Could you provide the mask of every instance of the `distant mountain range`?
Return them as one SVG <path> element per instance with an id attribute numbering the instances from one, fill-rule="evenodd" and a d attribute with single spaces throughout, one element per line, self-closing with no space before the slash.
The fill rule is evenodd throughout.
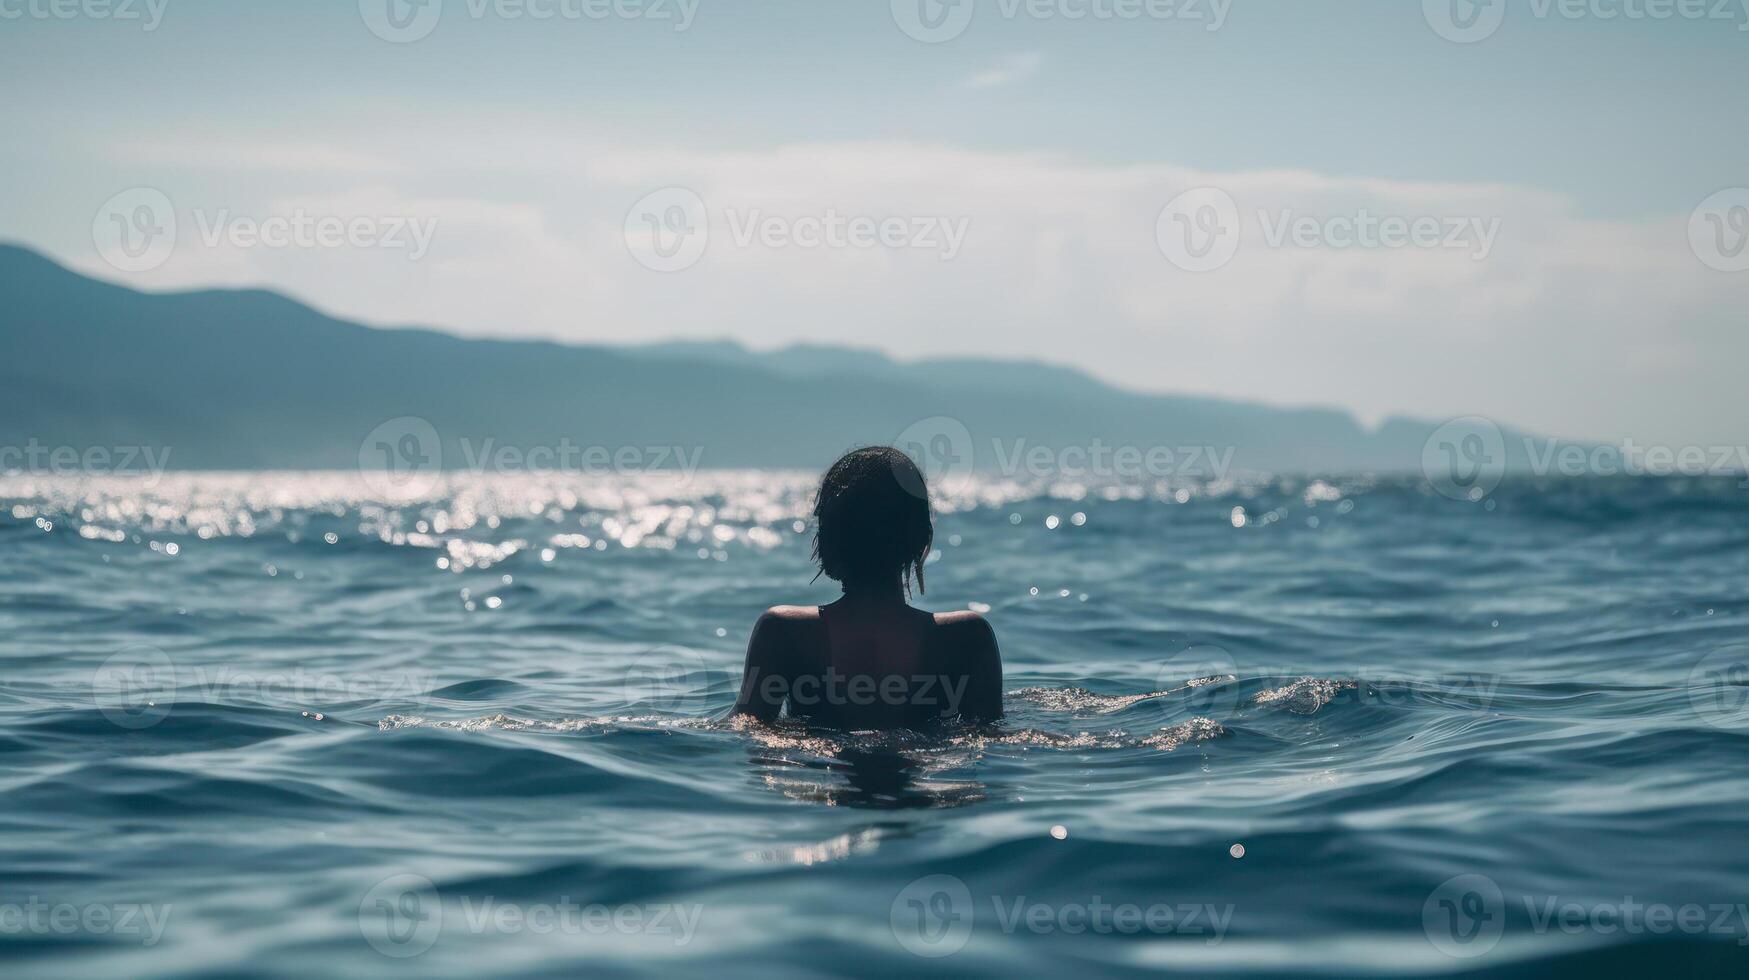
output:
<path id="1" fill-rule="evenodd" d="M 1115 388 L 1072 369 L 1040 363 L 967 358 L 901 361 L 867 350 L 809 345 L 759 353 L 730 342 L 679 342 L 627 347 L 466 339 L 427 329 L 377 329 L 329 317 L 282 295 L 256 289 L 147 293 L 81 276 L 28 249 L 0 245 L 0 446 L 168 448 L 171 469 L 354 468 L 388 419 L 390 436 L 411 425 L 434 436 L 445 467 L 465 466 L 487 446 L 528 452 L 538 447 L 682 447 L 703 467 L 820 467 L 851 445 L 906 439 L 928 453 L 951 453 L 986 471 L 1048 460 L 1097 467 L 1096 454 L 1124 449 L 1131 466 L 1183 468 L 1186 447 L 1212 447 L 1235 470 L 1310 472 L 1415 471 L 1436 424 L 1397 418 L 1370 432 L 1341 410 L 1282 408 L 1205 398 L 1142 394 Z"/>

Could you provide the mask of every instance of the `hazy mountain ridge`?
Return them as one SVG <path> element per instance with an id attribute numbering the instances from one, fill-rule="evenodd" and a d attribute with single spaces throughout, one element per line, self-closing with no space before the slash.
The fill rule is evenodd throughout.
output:
<path id="1" fill-rule="evenodd" d="M 79 275 L 28 249 L 0 245 L 0 439 L 0 445 L 171 447 L 173 468 L 352 468 L 365 436 L 385 420 L 408 416 L 427 420 L 442 439 L 446 464 L 462 463 L 461 445 L 648 447 L 695 447 L 703 466 L 820 466 L 845 447 L 962 426 L 979 468 L 991 468 L 1025 447 L 1231 448 L 1234 468 L 1285 471 L 1415 470 L 1431 424 L 1396 418 L 1374 434 L 1337 409 L 1300 409 L 1121 390 L 1071 368 L 1039 363 L 963 358 L 900 362 L 873 350 L 802 345 L 771 352 L 753 352 L 732 342 L 688 341 L 624 347 L 470 339 L 425 329 L 378 329 L 335 319 L 276 293 L 254 289 L 150 294 Z M 913 425 L 936 417 L 955 422 Z"/>

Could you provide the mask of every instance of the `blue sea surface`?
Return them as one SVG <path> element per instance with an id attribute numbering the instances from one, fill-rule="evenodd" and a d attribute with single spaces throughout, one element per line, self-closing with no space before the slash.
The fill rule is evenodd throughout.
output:
<path id="1" fill-rule="evenodd" d="M 875 734 L 762 727 L 728 719 L 750 624 L 768 604 L 826 602 L 835 592 L 808 564 L 808 474 L 709 471 L 692 476 L 455 475 L 413 498 L 351 473 L 0 478 L 0 972 L 7 976 L 1032 976 L 1742 975 L 1749 964 L 1749 492 L 1733 480 L 1510 480 L 1480 501 L 1451 501 L 1410 479 L 1278 478 L 1139 487 L 973 481 L 942 497 L 922 607 L 986 609 L 1004 650 L 1007 717 L 997 728 Z"/>

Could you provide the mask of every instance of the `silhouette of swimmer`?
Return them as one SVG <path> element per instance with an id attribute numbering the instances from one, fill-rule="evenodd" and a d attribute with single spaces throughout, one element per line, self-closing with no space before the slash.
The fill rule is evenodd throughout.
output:
<path id="1" fill-rule="evenodd" d="M 986 722 L 1001 717 L 1002 672 L 998 647 L 992 627 L 974 611 L 932 613 L 909 606 L 911 574 L 923 592 L 923 566 L 934 538 L 928 493 L 923 474 L 905 453 L 883 446 L 851 451 L 831 466 L 822 479 L 814 510 L 817 527 L 812 554 L 822 573 L 842 584 L 842 598 L 819 607 L 775 606 L 760 616 L 751 636 L 736 711 L 769 722 L 784 713 L 820 725 L 848 731 L 922 727 L 944 718 Z"/>

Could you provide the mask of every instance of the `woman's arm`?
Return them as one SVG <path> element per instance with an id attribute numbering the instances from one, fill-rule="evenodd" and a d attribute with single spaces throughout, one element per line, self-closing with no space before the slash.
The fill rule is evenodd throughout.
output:
<path id="1" fill-rule="evenodd" d="M 1003 716 L 1003 672 L 999 650 L 994 631 L 988 622 L 980 617 L 977 621 L 969 651 L 970 677 L 962 717 L 969 721 L 995 721 Z"/>
<path id="2" fill-rule="evenodd" d="M 748 715 L 764 722 L 773 721 L 780 715 L 789 687 L 785 666 L 787 648 L 784 638 L 783 618 L 773 610 L 767 610 L 756 623 L 749 641 L 740 691 L 734 713 Z"/>
<path id="3" fill-rule="evenodd" d="M 998 720 L 1003 714 L 1003 675 L 999 649 L 993 628 L 982 616 L 972 612 L 952 613 L 939 621 L 948 627 L 950 642 L 962 667 L 965 685 L 959 708 L 961 719 L 974 722 Z"/>

